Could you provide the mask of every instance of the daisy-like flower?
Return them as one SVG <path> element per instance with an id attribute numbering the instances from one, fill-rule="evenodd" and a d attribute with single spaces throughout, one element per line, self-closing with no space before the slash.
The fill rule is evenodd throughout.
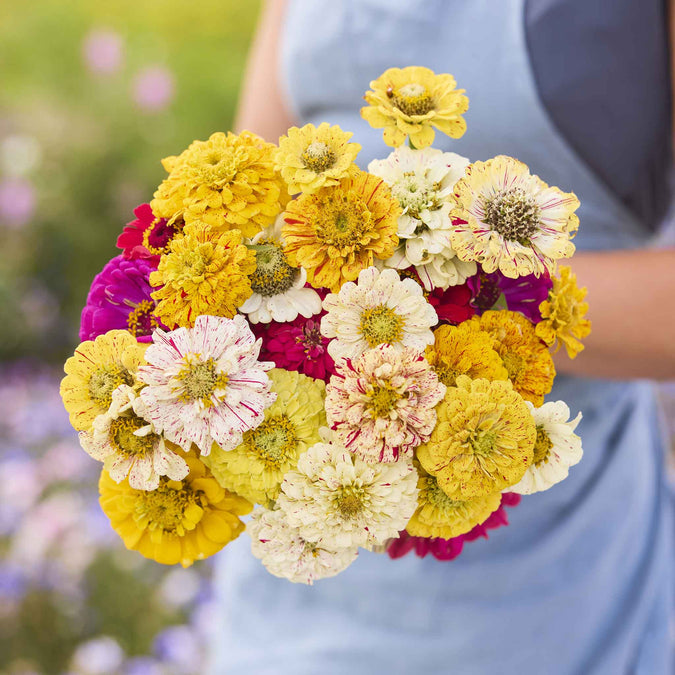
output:
<path id="1" fill-rule="evenodd" d="M 462 116 L 468 109 L 468 99 L 462 90 L 456 90 L 456 80 L 449 74 L 436 74 L 428 68 L 414 66 L 403 68 L 390 68 L 370 84 L 371 89 L 364 97 L 369 106 L 361 109 L 361 116 L 374 128 L 384 128 L 384 143 L 392 147 L 404 145 L 407 136 L 415 148 L 426 148 L 433 143 L 435 135 L 434 128 L 453 138 L 460 138 L 466 130 L 466 123 Z"/>
<path id="2" fill-rule="evenodd" d="M 335 185 L 353 169 L 353 163 L 362 146 L 356 143 L 348 143 L 353 133 L 344 131 L 337 125 L 331 126 L 325 122 L 316 127 L 312 124 L 307 124 L 301 128 L 293 127 L 288 130 L 288 135 L 280 136 L 279 147 L 275 154 L 276 167 L 288 185 L 288 190 L 292 195 L 300 192 L 311 194 L 321 187 Z"/>
<path id="3" fill-rule="evenodd" d="M 249 513 L 253 506 L 244 499 L 222 488 L 199 459 L 191 453 L 184 457 L 190 471 L 183 480 L 175 481 L 162 477 L 158 488 L 152 491 L 136 490 L 125 480 L 117 484 L 105 470 L 100 475 L 99 486 L 101 507 L 128 549 L 138 551 L 145 557 L 167 565 L 179 564 L 186 568 L 196 560 L 202 560 L 220 551 L 225 545 L 239 536 L 245 527 L 239 517 Z"/>
<path id="4" fill-rule="evenodd" d="M 555 353 L 564 345 L 569 358 L 574 359 L 585 347 L 579 340 L 589 336 L 591 329 L 591 322 L 585 318 L 589 304 L 583 301 L 587 293 L 587 288 L 579 288 L 576 283 L 576 277 L 569 267 L 561 266 L 560 271 L 560 277 L 554 277 L 552 281 L 552 288 L 549 292 L 548 298 L 539 305 L 542 321 L 536 325 L 536 334 L 549 346 L 556 344 Z"/>
<path id="5" fill-rule="evenodd" d="M 356 279 L 360 272 L 374 263 L 375 259 L 385 259 L 391 256 L 398 244 L 397 223 L 400 207 L 391 194 L 389 187 L 379 178 L 362 171 L 356 171 L 333 186 L 321 188 L 313 194 L 304 194 L 290 203 L 284 215 L 285 224 L 282 231 L 286 244 L 285 248 L 290 265 L 307 269 L 309 283 L 316 288 L 325 287 L 337 293 L 344 282 Z"/>
<path id="6" fill-rule="evenodd" d="M 444 399 L 437 408 L 438 422 L 428 442 L 417 447 L 416 456 L 423 468 L 437 479 L 439 487 L 452 499 L 460 501 L 472 500 L 497 492 L 517 483 L 532 462 L 536 431 L 534 420 L 526 403 L 508 381 L 489 381 L 482 378 L 473 380 L 463 375 L 457 378 L 456 386 L 448 388 Z"/>
<path id="7" fill-rule="evenodd" d="M 274 168 L 274 154 L 277 148 L 251 132 L 245 131 L 239 134 L 216 132 L 206 141 L 195 141 L 180 155 L 165 158 L 162 162 L 169 175 L 158 188 L 151 203 L 152 211 L 156 216 L 172 220 L 181 216 L 186 223 L 201 221 L 221 230 L 238 229 L 247 237 L 252 237 L 265 227 L 273 223 L 288 199 L 284 181 Z"/>
<path id="8" fill-rule="evenodd" d="M 550 187 L 535 175 L 531 175 L 526 165 L 510 157 L 498 156 L 485 162 L 475 162 L 467 168 L 465 176 L 454 185 L 457 204 L 451 215 L 457 219 L 451 233 L 452 246 L 461 260 L 479 262 L 486 272 L 493 272 L 498 269 L 507 277 L 514 278 L 531 274 L 538 276 L 546 272 L 553 273 L 557 259 L 570 257 L 576 249 L 571 240 L 578 228 L 579 220 L 575 212 L 580 202 L 573 193 L 565 193 L 555 187 Z"/>
<path id="9" fill-rule="evenodd" d="M 508 380 L 508 373 L 497 351 L 493 348 L 494 340 L 488 333 L 480 330 L 474 322 L 467 322 L 454 326 L 442 325 L 434 330 L 434 344 L 426 349 L 426 358 L 432 364 L 440 382 L 448 386 L 455 386 L 457 379 L 460 375 L 466 375 L 473 379 L 480 378 L 491 380 Z"/>
<path id="10" fill-rule="evenodd" d="M 202 222 L 194 222 L 185 226 L 182 235 L 174 238 L 169 245 L 169 253 L 162 256 L 157 271 L 150 274 L 150 283 L 155 287 L 161 287 L 152 293 L 152 297 L 157 301 L 156 314 L 169 327 L 192 327 L 199 315 L 224 316 L 230 318 L 235 315 L 238 307 L 252 295 L 250 276 L 256 271 L 256 255 L 243 244 L 241 234 L 238 230 L 219 231 Z"/>
<path id="11" fill-rule="evenodd" d="M 296 372 L 273 369 L 268 373 L 272 383 L 271 391 L 278 397 L 264 412 L 264 421 L 254 429 L 244 432 L 242 444 L 231 450 L 225 451 L 216 446 L 204 460 L 222 486 L 233 491 L 251 501 L 267 506 L 277 499 L 284 476 L 290 470 L 295 468 L 299 456 L 313 444 L 320 441 L 319 428 L 326 425 L 326 417 L 324 409 L 325 386 L 323 381 L 314 380 Z"/>
<path id="12" fill-rule="evenodd" d="M 369 462 L 394 462 L 402 455 L 412 456 L 413 448 L 427 440 L 436 423 L 435 405 L 443 398 L 445 388 L 421 352 L 406 348 L 399 350 L 390 345 L 382 345 L 367 351 L 355 360 L 347 359 L 341 361 L 326 390 L 326 414 L 328 423 L 348 449 Z"/>
<path id="13" fill-rule="evenodd" d="M 145 357 L 148 365 L 139 368 L 138 379 L 147 385 L 141 391 L 141 398 L 147 406 L 146 417 L 158 432 L 187 451 L 195 444 L 203 455 L 208 455 L 214 442 L 225 450 L 233 448 L 241 443 L 243 432 L 258 426 L 264 419 L 263 410 L 275 400 L 275 394 L 270 392 L 271 383 L 266 373 L 274 364 L 258 361 L 260 343 L 256 341 L 244 317 L 239 315 L 231 319 L 203 315 L 198 317 L 192 329 L 182 328 L 169 332 L 157 329 L 153 335 L 153 344 L 148 347 Z"/>
<path id="14" fill-rule="evenodd" d="M 155 217 L 149 204 L 143 204 L 134 209 L 135 220 L 128 223 L 124 228 L 117 240 L 117 247 L 123 250 L 124 259 L 131 260 L 141 258 L 149 260 L 156 267 L 162 254 L 168 252 L 168 245 L 171 240 L 182 228 L 184 224 L 181 218 L 177 218 L 170 222 L 163 218 Z"/>
<path id="15" fill-rule="evenodd" d="M 394 269 L 379 270 L 372 267 L 360 272 L 357 284 L 352 282 L 346 283 L 337 294 L 330 294 L 324 299 L 323 306 L 327 313 L 321 321 L 321 332 L 325 337 L 334 338 L 328 345 L 328 350 L 333 358 L 356 358 L 368 349 L 383 344 L 393 345 L 398 349 L 405 347 L 421 350 L 434 341 L 431 327 L 438 322 L 437 313 L 424 297 L 422 289 L 416 282 L 408 278 L 402 280 Z"/>
<path id="16" fill-rule="evenodd" d="M 369 464 L 350 453 L 332 432 L 324 432 L 324 441 L 311 446 L 300 458 L 296 469 L 286 474 L 277 504 L 286 514 L 289 524 L 298 528 L 303 539 L 333 548 L 360 546 L 367 548 L 383 544 L 403 529 L 415 510 L 417 502 L 417 473 L 410 461 Z"/>
<path id="17" fill-rule="evenodd" d="M 281 231 L 283 220 L 280 215 L 271 227 L 267 228 L 253 238 L 249 247 L 255 251 L 256 269 L 250 277 L 251 286 L 253 293 L 239 309 L 242 313 L 246 314 L 251 323 L 287 322 L 295 320 L 299 314 L 307 318 L 321 312 L 321 298 L 315 290 L 306 286 L 307 274 L 303 268 L 292 267 L 288 262 L 284 249 Z"/>
<path id="18" fill-rule="evenodd" d="M 64 406 L 70 417 L 70 424 L 78 431 L 88 431 L 97 416 L 107 412 L 112 402 L 112 393 L 120 384 L 134 385 L 136 371 L 142 362 L 147 345 L 141 345 L 127 330 L 113 330 L 97 337 L 94 341 L 86 341 L 80 344 L 72 357 L 67 360 L 64 369 L 67 376 L 61 381 L 60 392 Z"/>
<path id="19" fill-rule="evenodd" d="M 521 480 L 515 485 L 509 488 L 510 493 L 529 494 L 546 490 L 565 479 L 568 475 L 570 467 L 576 465 L 582 458 L 583 454 L 581 438 L 574 432 L 582 417 L 581 412 L 571 421 L 569 407 L 562 401 L 551 401 L 538 408 L 528 403 L 535 422 L 537 435 L 534 450 L 534 459 Z"/>
<path id="20" fill-rule="evenodd" d="M 166 476 L 172 480 L 181 480 L 188 474 L 188 466 L 184 459 L 170 448 L 164 438 L 156 432 L 152 424 L 145 419 L 147 413 L 145 404 L 133 388 L 127 385 L 121 385 L 112 393 L 112 402 L 108 411 L 95 419 L 91 432 L 79 432 L 80 443 L 84 450 L 93 458 L 102 461 L 111 478 L 118 483 L 127 478 L 131 487 L 138 490 L 155 490 L 159 485 L 160 476 Z"/>
<path id="21" fill-rule="evenodd" d="M 247 531 L 251 538 L 251 549 L 254 556 L 260 559 L 269 572 L 278 577 L 285 578 L 294 583 L 312 584 L 315 580 L 332 577 L 343 571 L 357 558 L 358 547 L 333 548 L 328 544 L 318 544 L 307 540 L 302 537 L 298 528 L 290 526 L 283 511 L 258 508 L 253 513 L 250 521 L 247 525 Z"/>
<path id="22" fill-rule="evenodd" d="M 550 353 L 546 346 L 537 335 L 535 327 L 531 322 L 519 313 L 506 310 L 495 311 L 490 309 L 480 317 L 471 318 L 470 323 L 487 333 L 493 338 L 493 347 L 500 356 L 515 390 L 537 407 L 544 403 L 544 395 L 550 393 L 555 376 L 555 367 Z"/>
<path id="23" fill-rule="evenodd" d="M 450 232 L 453 225 L 449 214 L 455 203 L 453 189 L 457 180 L 463 176 L 469 160 L 454 153 L 445 153 L 436 149 L 414 150 L 404 146 L 398 148 L 384 160 L 374 160 L 368 165 L 369 172 L 382 178 L 390 187 L 393 195 L 399 202 L 403 212 L 398 219 L 399 249 L 383 264 L 396 269 L 404 269 L 414 266 L 426 289 L 444 288 L 461 283 L 476 272 L 476 263 L 461 261 L 456 257 L 451 245 Z"/>

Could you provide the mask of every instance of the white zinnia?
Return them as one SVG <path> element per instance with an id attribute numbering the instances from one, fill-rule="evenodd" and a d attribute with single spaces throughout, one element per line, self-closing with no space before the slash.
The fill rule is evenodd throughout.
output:
<path id="1" fill-rule="evenodd" d="M 581 412 L 571 421 L 569 407 L 562 401 L 551 401 L 538 408 L 534 408 L 530 402 L 526 402 L 531 411 L 537 427 L 537 439 L 535 447 L 535 460 L 518 483 L 505 491 L 521 494 L 530 494 L 546 490 L 568 477 L 569 469 L 581 460 L 583 453 L 581 439 L 574 432 L 582 416 Z"/>
<path id="2" fill-rule="evenodd" d="M 327 348 L 333 359 L 358 357 L 368 349 L 383 344 L 390 344 L 397 348 L 409 347 L 423 351 L 427 345 L 433 344 L 434 338 L 431 328 L 439 322 L 434 308 L 425 299 L 421 286 L 411 279 L 401 279 L 394 269 L 377 270 L 374 266 L 360 272 L 357 283 L 346 281 L 338 294 L 330 294 L 324 299 L 323 308 L 328 312 L 321 320 L 321 332 L 324 337 L 333 338 Z"/>
<path id="3" fill-rule="evenodd" d="M 239 314 L 232 319 L 203 315 L 196 318 L 194 329 L 179 328 L 169 333 L 157 328 L 153 334 L 153 343 L 145 351 L 145 359 L 149 365 L 141 366 L 138 372 L 138 379 L 147 385 L 139 394 L 147 406 L 147 418 L 170 440 L 188 451 L 194 442 L 203 455 L 208 455 L 214 442 L 227 451 L 241 444 L 243 431 L 257 427 L 264 419 L 264 409 L 275 400 L 276 394 L 270 391 L 271 382 L 266 372 L 273 367 L 274 363 L 258 361 L 261 341 L 256 341 L 245 318 Z"/>
<path id="4" fill-rule="evenodd" d="M 291 525 L 297 527 L 303 538 L 330 548 L 361 546 L 368 548 L 382 544 L 403 530 L 417 507 L 417 473 L 410 460 L 402 459 L 394 463 L 367 463 L 347 450 L 334 433 L 324 428 L 322 435 L 324 441 L 313 445 L 299 458 L 297 469 L 286 474 L 277 504 L 285 513 Z"/>
<path id="5" fill-rule="evenodd" d="M 251 519 L 246 528 L 251 538 L 251 549 L 254 556 L 260 559 L 269 572 L 278 577 L 285 578 L 292 582 L 310 584 L 315 580 L 334 576 L 346 569 L 357 557 L 358 548 L 354 546 L 343 548 L 332 548 L 310 542 L 302 537 L 298 529 L 290 525 L 284 512 L 280 510 L 269 510 L 258 507 L 253 513 Z"/>
<path id="6" fill-rule="evenodd" d="M 393 151 L 385 160 L 373 160 L 368 167 L 369 172 L 380 177 L 390 186 L 392 194 L 399 202 L 403 211 L 398 220 L 398 233 L 400 244 L 394 255 L 384 262 L 385 266 L 402 270 L 414 266 L 427 291 L 438 287 L 445 289 L 452 285 L 460 284 L 476 272 L 476 264 L 472 262 L 463 262 L 458 259 L 452 247 L 450 234 L 453 226 L 450 213 L 455 204 L 453 190 L 455 183 L 464 175 L 466 167 L 470 164 L 468 159 L 459 155 L 432 148 L 417 150 L 402 146 Z"/>
<path id="7" fill-rule="evenodd" d="M 91 457 L 102 462 L 113 480 L 119 483 L 128 477 L 129 485 L 136 490 L 153 490 L 159 487 L 159 476 L 166 476 L 172 480 L 182 480 L 190 471 L 184 459 L 167 447 L 165 440 L 146 419 L 147 413 L 146 405 L 131 386 L 122 384 L 112 392 L 112 402 L 107 412 L 97 416 L 90 431 L 79 433 L 80 444 Z"/>
<path id="8" fill-rule="evenodd" d="M 246 314 L 251 323 L 288 322 L 295 320 L 299 314 L 307 319 L 321 311 L 321 298 L 313 288 L 305 287 L 307 276 L 305 268 L 295 268 L 290 266 L 283 251 L 283 240 L 281 234 L 283 219 L 280 215 L 274 224 L 256 235 L 251 241 L 252 245 L 257 246 L 256 253 L 257 270 L 251 277 L 253 293 L 238 310 Z"/>

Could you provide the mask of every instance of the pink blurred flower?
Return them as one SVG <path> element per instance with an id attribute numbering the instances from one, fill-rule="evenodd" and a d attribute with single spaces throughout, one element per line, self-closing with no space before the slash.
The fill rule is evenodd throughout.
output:
<path id="1" fill-rule="evenodd" d="M 174 98 L 175 86 L 173 74 L 166 68 L 162 66 L 151 66 L 143 69 L 134 77 L 132 88 L 133 99 L 140 109 L 149 113 L 158 112 L 166 108 Z"/>
<path id="2" fill-rule="evenodd" d="M 96 74 L 109 75 L 118 71 L 122 63 L 123 55 L 123 42 L 120 36 L 114 31 L 107 29 L 94 29 L 86 36 L 83 46 L 83 57 L 86 65 L 91 72 Z"/>
<path id="3" fill-rule="evenodd" d="M 31 183 L 23 178 L 14 177 L 0 180 L 0 224 L 4 224 L 10 227 L 18 228 L 27 224 L 33 216 L 36 202 L 35 191 Z"/>

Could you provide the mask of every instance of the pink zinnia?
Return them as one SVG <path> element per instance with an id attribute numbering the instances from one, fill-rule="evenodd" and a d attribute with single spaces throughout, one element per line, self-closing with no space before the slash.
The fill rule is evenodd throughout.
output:
<path id="1" fill-rule="evenodd" d="M 140 258 L 149 260 L 157 266 L 161 254 L 167 251 L 168 244 L 180 228 L 175 224 L 169 224 L 166 219 L 155 217 L 148 203 L 139 205 L 134 211 L 135 219 L 127 224 L 117 240 L 117 247 L 123 250 L 123 258 L 131 260 Z"/>

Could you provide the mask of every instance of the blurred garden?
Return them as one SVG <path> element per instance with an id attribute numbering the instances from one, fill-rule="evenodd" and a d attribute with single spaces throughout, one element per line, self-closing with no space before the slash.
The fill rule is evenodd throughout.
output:
<path id="1" fill-rule="evenodd" d="M 181 151 L 190 141 L 230 127 L 247 49 L 260 4 L 254 0 L 202 0 L 198 5 L 177 0 L 120 0 L 112 4 L 81 0 L 12 0 L 0 5 L 0 325 L 0 673 L 11 675 L 66 673 L 70 675 L 124 674 L 177 675 L 202 672 L 210 609 L 209 565 L 205 563 L 186 570 L 165 568 L 126 551 L 98 506 L 96 484 L 100 467 L 81 450 L 57 394 L 62 364 L 78 341 L 79 316 L 92 278 L 117 251 L 115 241 L 136 205 L 148 200 L 164 174 L 159 159 Z"/>

